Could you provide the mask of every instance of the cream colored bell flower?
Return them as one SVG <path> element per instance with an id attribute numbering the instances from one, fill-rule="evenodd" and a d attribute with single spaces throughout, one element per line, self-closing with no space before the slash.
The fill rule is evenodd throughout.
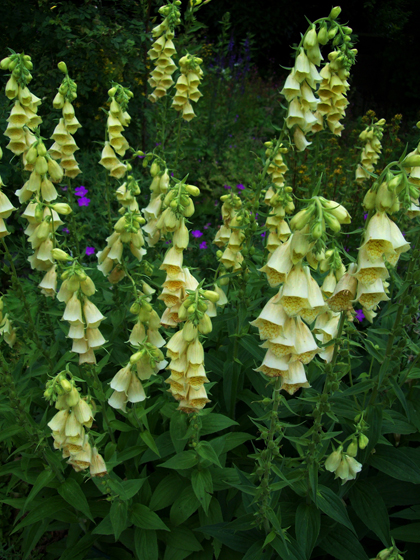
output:
<path id="1" fill-rule="evenodd" d="M 161 266 L 158 268 L 161 270 L 165 270 L 169 277 L 173 277 L 178 275 L 182 270 L 183 257 L 183 253 L 179 251 L 174 247 L 171 247 L 167 252 L 165 256 Z"/>
<path id="2" fill-rule="evenodd" d="M 133 373 L 130 384 L 128 388 L 127 395 L 128 401 L 132 403 L 141 402 L 146 399 L 146 395 L 143 386 L 137 376 Z"/>
<path id="3" fill-rule="evenodd" d="M 106 318 L 93 303 L 89 301 L 87 297 L 84 297 L 83 312 L 84 316 L 86 320 L 86 324 L 88 328 L 97 328 L 102 321 Z"/>
<path id="4" fill-rule="evenodd" d="M 288 364 L 288 368 L 287 372 L 282 377 L 282 384 L 281 389 L 292 395 L 301 388 L 308 388 L 311 386 L 307 380 L 304 367 L 300 361 L 296 361 Z"/>
<path id="5" fill-rule="evenodd" d="M 270 287 L 275 287 L 282 283 L 284 283 L 293 266 L 293 263 L 291 259 L 290 246 L 290 239 L 277 248 L 273 253 L 266 264 L 259 270 L 266 274 Z"/>
<path id="6" fill-rule="evenodd" d="M 383 255 L 387 258 L 395 253 L 394 249 L 391 228 L 391 221 L 385 212 L 377 212 L 370 220 L 367 226 L 364 238 L 364 241 L 360 248 L 366 248 L 367 256 L 371 259 L 379 260 Z"/>
<path id="7" fill-rule="evenodd" d="M 41 290 L 42 294 L 54 298 L 56 294 L 57 282 L 57 276 L 56 265 L 53 265 L 48 271 L 38 286 Z"/>
<path id="8" fill-rule="evenodd" d="M 354 275 L 357 280 L 367 286 L 368 286 L 374 283 L 379 279 L 384 280 L 390 276 L 382 257 L 377 259 L 369 258 L 365 247 L 363 247 L 359 250 L 358 259 L 358 263 L 356 272 Z"/>
<path id="9" fill-rule="evenodd" d="M 73 408 L 72 410 L 75 414 L 76 418 L 81 425 L 82 423 L 85 427 L 90 428 L 93 422 L 93 415 L 92 410 L 85 400 L 81 398 L 78 402 Z"/>
<path id="10" fill-rule="evenodd" d="M 309 287 L 308 276 L 304 269 L 301 265 L 296 265 L 289 274 L 285 283 L 281 288 L 279 294 L 279 301 L 288 316 L 296 316 L 300 314 L 301 310 L 310 308 L 309 297 Z"/>
<path id="11" fill-rule="evenodd" d="M 270 299 L 264 307 L 257 319 L 249 323 L 258 328 L 260 337 L 262 339 L 274 339 L 282 334 L 287 317 L 287 315 L 283 307 L 278 302 L 275 295 L 274 297 Z"/>
<path id="12" fill-rule="evenodd" d="M 96 447 L 92 447 L 92 452 L 90 468 L 90 472 L 91 476 L 103 477 L 108 474 L 105 462 L 102 456 L 97 451 Z"/>
<path id="13" fill-rule="evenodd" d="M 390 223 L 391 241 L 393 248 L 395 252 L 394 254 L 385 255 L 385 259 L 392 265 L 390 266 L 396 266 L 400 255 L 404 252 L 406 252 L 410 249 L 410 245 L 405 239 L 395 222 L 389 219 Z"/>
<path id="14" fill-rule="evenodd" d="M 321 289 L 326 298 L 330 298 L 333 294 L 336 286 L 337 285 L 337 281 L 333 272 L 330 272 L 325 278 L 323 282 L 322 287 Z"/>
<path id="15" fill-rule="evenodd" d="M 132 379 L 131 363 L 128 363 L 127 365 L 118 371 L 113 378 L 110 383 L 111 388 L 118 392 L 123 392 L 127 393 L 129 387 Z"/>
<path id="16" fill-rule="evenodd" d="M 344 311 L 352 308 L 352 302 L 356 293 L 357 284 L 357 280 L 354 276 L 356 269 L 356 264 L 351 262 L 347 273 L 342 276 L 337 285 L 332 296 L 328 301 L 328 305 L 332 311 L 337 312 Z"/>
<path id="17" fill-rule="evenodd" d="M 123 410 L 121 411 L 126 412 L 126 404 L 128 400 L 126 393 L 123 391 L 114 391 L 111 396 L 108 400 L 108 404 L 113 408 Z"/>
<path id="18" fill-rule="evenodd" d="M 308 364 L 315 356 L 319 351 L 318 347 L 309 328 L 298 318 L 296 320 L 296 332 L 295 353 L 291 357 L 291 361 L 299 360 L 302 364 Z"/>
<path id="19" fill-rule="evenodd" d="M 281 358 L 284 356 L 288 356 L 296 353 L 296 319 L 287 317 L 283 327 L 282 334 L 273 339 L 269 339 L 262 344 L 261 347 L 270 349 L 270 350 L 276 357 Z"/>
<path id="20" fill-rule="evenodd" d="M 357 288 L 357 292 L 355 301 L 358 301 L 367 311 L 371 311 L 375 309 L 378 304 L 382 301 L 389 301 L 390 298 L 386 295 L 383 282 L 381 279 L 377 279 L 375 282 L 368 285 L 363 284 L 359 282 Z"/>
<path id="21" fill-rule="evenodd" d="M 82 308 L 81 303 L 77 296 L 77 293 L 75 292 L 68 301 L 63 315 L 63 320 L 70 321 L 79 321 L 83 323 L 82 312 Z"/>
<path id="22" fill-rule="evenodd" d="M 289 362 L 288 358 L 284 356 L 278 357 L 270 350 L 268 350 L 261 365 L 253 371 L 259 371 L 263 373 L 269 377 L 275 377 L 284 376 L 288 370 L 289 366 L 288 362 Z"/>

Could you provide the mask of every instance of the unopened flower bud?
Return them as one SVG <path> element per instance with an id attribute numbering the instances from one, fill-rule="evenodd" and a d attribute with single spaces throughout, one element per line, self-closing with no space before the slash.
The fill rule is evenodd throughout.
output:
<path id="1" fill-rule="evenodd" d="M 354 439 L 349 445 L 346 452 L 347 454 L 348 455 L 352 457 L 356 457 L 358 449 L 357 441 Z"/>
<path id="2" fill-rule="evenodd" d="M 64 251 L 58 248 L 54 248 L 53 250 L 52 248 L 52 255 L 55 260 L 62 261 L 69 261 L 73 260 L 71 256 L 69 255 Z"/>
<path id="3" fill-rule="evenodd" d="M 68 73 L 67 67 L 65 62 L 61 61 L 62 62 L 59 62 L 57 66 L 60 71 L 66 74 Z"/>
<path id="4" fill-rule="evenodd" d="M 337 6 L 331 10 L 329 17 L 331 20 L 335 20 L 340 14 L 341 12 L 341 7 Z"/>
<path id="5" fill-rule="evenodd" d="M 364 449 L 366 448 L 369 442 L 369 440 L 365 434 L 361 434 L 359 437 L 359 448 L 363 450 Z"/>
<path id="6" fill-rule="evenodd" d="M 216 303 L 220 298 L 219 294 L 217 292 L 209 290 L 205 290 L 203 293 L 203 297 L 208 300 L 214 303 Z"/>
<path id="7" fill-rule="evenodd" d="M 57 203 L 52 205 L 51 204 L 51 208 L 55 210 L 56 212 L 60 214 L 67 215 L 71 213 L 72 211 L 71 207 L 66 203 Z"/>

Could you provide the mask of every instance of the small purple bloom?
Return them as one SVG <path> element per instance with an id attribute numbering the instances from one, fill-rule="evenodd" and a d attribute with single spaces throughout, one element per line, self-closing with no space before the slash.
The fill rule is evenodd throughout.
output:
<path id="1" fill-rule="evenodd" d="M 356 311 L 356 319 L 361 322 L 365 317 L 363 310 L 360 309 Z"/>
<path id="2" fill-rule="evenodd" d="M 89 206 L 91 200 L 85 197 L 82 197 L 78 199 L 78 204 L 80 207 L 85 206 Z"/>
<path id="3" fill-rule="evenodd" d="M 368 213 L 366 213 L 368 212 L 364 213 L 364 219 L 365 221 L 368 217 Z"/>
<path id="4" fill-rule="evenodd" d="M 64 227 L 62 228 L 62 232 L 68 234 L 70 233 L 68 228 Z"/>
<path id="5" fill-rule="evenodd" d="M 89 255 L 94 255 L 95 253 L 95 248 L 93 247 L 86 247 L 85 253 L 87 254 L 85 255 L 91 256 Z"/>
<path id="6" fill-rule="evenodd" d="M 200 243 L 200 249 L 207 249 L 207 243 L 206 241 L 202 241 L 204 242 Z"/>
<path id="7" fill-rule="evenodd" d="M 85 196 L 88 192 L 88 188 L 87 190 L 84 186 L 80 186 L 75 188 L 75 196 L 78 197 L 85 197 Z"/>
<path id="8" fill-rule="evenodd" d="M 240 190 L 244 190 L 245 188 L 246 187 L 242 184 L 240 184 L 236 185 L 237 189 Z"/>
<path id="9" fill-rule="evenodd" d="M 231 186 L 227 185 L 224 185 L 224 189 L 228 190 L 231 189 Z"/>
<path id="10" fill-rule="evenodd" d="M 264 233 L 261 233 L 261 237 L 264 237 L 262 238 L 266 237 L 266 232 L 262 232 Z"/>
<path id="11" fill-rule="evenodd" d="M 62 192 L 63 191 L 67 191 L 68 187 L 64 185 L 64 186 L 61 187 Z"/>
<path id="12" fill-rule="evenodd" d="M 199 230 L 192 230 L 192 233 L 191 231 L 192 236 L 196 238 L 199 238 L 203 235 L 201 231 Z"/>
<path id="13" fill-rule="evenodd" d="M 203 227 L 206 231 L 211 225 L 210 221 L 209 223 L 208 223 L 204 226 Z"/>

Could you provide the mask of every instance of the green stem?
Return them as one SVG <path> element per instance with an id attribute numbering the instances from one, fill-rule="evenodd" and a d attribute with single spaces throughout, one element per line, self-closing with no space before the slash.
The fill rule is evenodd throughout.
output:
<path id="1" fill-rule="evenodd" d="M 1 241 L 7 258 L 10 263 L 12 274 L 13 281 L 19 292 L 20 297 L 23 304 L 25 314 L 30 327 L 29 332 L 33 337 L 34 341 L 41 352 L 48 362 L 51 371 L 53 365 L 50 357 L 47 353 L 43 348 L 40 340 L 37 333 L 36 328 L 31 315 L 30 310 L 30 306 L 26 298 L 25 292 L 19 280 L 15 266 L 12 257 L 4 240 L 2 237 Z"/>
<path id="2" fill-rule="evenodd" d="M 111 197 L 110 193 L 109 184 L 109 176 L 107 172 L 106 177 L 106 182 L 105 180 L 106 193 L 107 210 L 108 218 L 108 227 L 111 232 L 112 229 L 112 225 L 111 208 L 110 197 Z"/>
<path id="3" fill-rule="evenodd" d="M 94 385 L 97 389 L 97 394 L 99 394 L 99 399 L 101 404 L 101 408 L 103 419 L 105 424 L 112 443 L 115 443 L 115 439 L 108 417 L 105 402 L 105 395 L 103 389 L 102 384 L 97 373 L 94 365 L 92 365 L 90 369 L 92 375 L 94 379 Z"/>

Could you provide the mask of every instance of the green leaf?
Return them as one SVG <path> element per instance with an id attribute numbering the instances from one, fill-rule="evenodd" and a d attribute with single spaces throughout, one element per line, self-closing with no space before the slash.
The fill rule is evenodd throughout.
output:
<path id="1" fill-rule="evenodd" d="M 170 533 L 165 538 L 167 545 L 175 548 L 187 551 L 194 552 L 201 551 L 202 547 L 200 543 L 190 529 L 184 526 L 180 526 L 171 529 Z"/>
<path id="2" fill-rule="evenodd" d="M 187 440 L 183 439 L 186 434 L 188 428 L 187 417 L 185 414 L 176 414 L 171 417 L 170 423 L 170 434 L 171 440 L 176 451 L 178 453 L 184 450 Z"/>
<path id="3" fill-rule="evenodd" d="M 26 516 L 14 529 L 11 534 L 16 532 L 27 526 L 37 522 L 46 518 L 50 518 L 54 519 L 56 514 L 60 511 L 66 508 L 66 502 L 59 496 L 55 496 L 46 499 L 41 503 Z"/>
<path id="4" fill-rule="evenodd" d="M 401 526 L 396 528 L 391 531 L 391 534 L 394 539 L 406 542 L 420 543 L 420 522 L 415 523 L 411 523 L 407 525 Z"/>
<path id="5" fill-rule="evenodd" d="M 23 556 L 22 560 L 27 560 L 29 556 L 39 541 L 42 536 L 47 530 L 49 524 L 49 520 L 44 520 L 36 523 L 26 528 L 23 533 L 23 537 L 22 548 Z"/>
<path id="6" fill-rule="evenodd" d="M 406 453 L 404 448 L 397 448 L 378 445 L 376 448 L 376 453 L 370 456 L 369 462 L 374 467 L 388 475 L 396 479 L 416 484 L 420 484 L 420 468 Z"/>
<path id="7" fill-rule="evenodd" d="M 208 435 L 217 432 L 219 432 L 234 425 L 238 425 L 238 423 L 226 416 L 212 412 L 206 416 L 202 417 L 202 427 L 200 431 L 200 435 Z"/>
<path id="8" fill-rule="evenodd" d="M 119 494 L 122 500 L 129 500 L 139 492 L 144 483 L 148 479 L 144 478 L 139 479 L 135 479 L 122 481 L 123 491 Z"/>
<path id="9" fill-rule="evenodd" d="M 138 560 L 159 560 L 159 553 L 158 549 L 157 536 L 155 530 L 146 530 L 135 527 L 134 538 L 135 549 Z"/>
<path id="10" fill-rule="evenodd" d="M 320 513 L 317 507 L 313 504 L 300 503 L 297 509 L 296 516 L 295 525 L 297 529 L 296 534 L 297 541 L 307 560 L 309 560 L 313 549 L 318 538 L 320 527 Z"/>
<path id="11" fill-rule="evenodd" d="M 146 431 L 141 432 L 140 435 L 145 444 L 160 458 L 160 454 L 153 437 L 148 430 L 144 430 Z"/>
<path id="12" fill-rule="evenodd" d="M 338 522 L 347 527 L 354 532 L 354 529 L 344 505 L 341 499 L 329 488 L 319 484 L 316 504 L 322 512 L 329 516 L 333 520 Z"/>
<path id="13" fill-rule="evenodd" d="M 60 556 L 60 560 L 81 560 L 85 557 L 87 552 L 90 550 L 96 539 L 96 537 L 90 534 L 86 534 L 78 541 L 76 545 L 72 546 L 64 551 L 64 553 Z"/>
<path id="14" fill-rule="evenodd" d="M 208 441 L 200 441 L 195 449 L 200 456 L 205 459 L 221 468 L 222 467 L 220 463 L 219 458 L 215 451 Z"/>
<path id="15" fill-rule="evenodd" d="M 3 429 L 0 430 L 0 442 L 1 442 L 23 431 L 23 427 L 16 425 L 12 425 L 7 428 Z"/>
<path id="16" fill-rule="evenodd" d="M 170 474 L 163 479 L 157 486 L 153 494 L 149 504 L 150 509 L 157 511 L 171 505 L 179 495 L 185 484 L 183 480 L 181 480 L 179 476 L 174 474 Z"/>
<path id="17" fill-rule="evenodd" d="M 159 466 L 164 467 L 171 469 L 187 469 L 192 467 L 196 465 L 198 461 L 198 459 L 195 451 L 190 450 L 188 451 L 184 451 L 179 453 L 165 462 Z"/>
<path id="18" fill-rule="evenodd" d="M 169 531 L 169 528 L 161 520 L 159 516 L 148 507 L 142 504 L 136 504 L 133 505 L 130 511 L 130 518 L 133 523 L 138 527 L 142 529 L 151 530 L 162 530 Z"/>
<path id="19" fill-rule="evenodd" d="M 202 470 L 195 469 L 192 473 L 191 481 L 193 490 L 196 496 L 203 508 L 207 515 L 213 489 L 213 486 L 211 472 L 207 469 L 200 469 Z"/>
<path id="20" fill-rule="evenodd" d="M 229 528 L 227 523 L 218 523 L 213 525 L 202 526 L 196 530 L 219 540 L 228 547 L 235 551 L 245 553 L 261 536 L 260 532 L 254 529 L 246 532 L 239 532 L 235 533 Z"/>
<path id="21" fill-rule="evenodd" d="M 117 542 L 122 532 L 129 526 L 128 515 L 128 503 L 117 499 L 112 502 L 110 512 L 110 516 L 115 538 Z"/>
<path id="22" fill-rule="evenodd" d="M 336 560 L 369 560 L 364 550 L 357 537 L 353 535 L 353 533 L 346 528 L 336 524 L 334 524 L 328 530 L 326 535 L 322 537 L 318 543 L 319 546 Z"/>
<path id="23" fill-rule="evenodd" d="M 287 546 L 286 543 L 286 539 L 282 540 L 280 537 L 276 537 L 269 545 L 279 554 L 279 559 L 290 560 L 304 560 L 304 557 L 296 541 L 292 537 L 288 536 L 287 539 Z"/>
<path id="24" fill-rule="evenodd" d="M 390 376 L 389 381 L 391 384 L 397 397 L 405 411 L 407 418 L 407 419 L 410 423 L 410 414 L 404 393 L 403 392 L 397 381 L 394 377 Z"/>
<path id="25" fill-rule="evenodd" d="M 136 429 L 133 427 L 126 423 L 116 419 L 112 419 L 109 423 L 111 427 L 115 430 L 123 432 L 128 432 L 133 431 Z"/>
<path id="26" fill-rule="evenodd" d="M 112 535 L 114 534 L 114 530 L 112 524 L 110 514 L 109 514 L 92 530 L 92 534 L 107 535 Z"/>
<path id="27" fill-rule="evenodd" d="M 69 478 L 63 483 L 58 486 L 57 490 L 63 499 L 77 510 L 81 512 L 92 521 L 94 521 L 86 498 L 78 483 L 77 483 L 75 479 Z"/>
<path id="28" fill-rule="evenodd" d="M 176 526 L 181 525 L 185 521 L 191 517 L 191 516 L 201 505 L 194 492 L 192 486 L 187 486 L 173 504 L 170 511 L 170 519 L 172 524 Z"/>
<path id="29" fill-rule="evenodd" d="M 29 504 L 43 488 L 49 484 L 56 477 L 53 471 L 49 469 L 40 472 L 27 498 L 20 514 L 23 514 Z"/>
<path id="30" fill-rule="evenodd" d="M 366 481 L 357 481 L 351 489 L 350 494 L 351 504 L 357 515 L 366 526 L 375 533 L 386 547 L 391 546 L 390 531 L 390 524 L 386 505 L 377 489 L 373 485 Z"/>

